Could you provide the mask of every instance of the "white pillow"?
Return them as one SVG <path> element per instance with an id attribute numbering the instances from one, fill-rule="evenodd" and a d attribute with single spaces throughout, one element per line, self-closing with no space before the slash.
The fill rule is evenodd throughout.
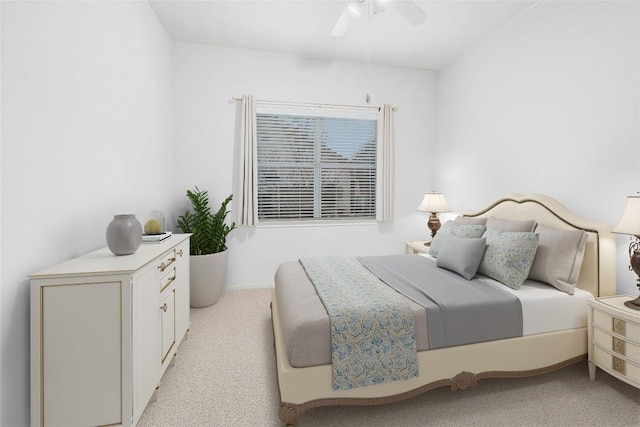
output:
<path id="1" fill-rule="evenodd" d="M 497 229 L 501 231 L 516 232 L 533 232 L 536 225 L 536 221 L 532 219 L 530 220 L 518 220 L 500 219 L 492 216 L 487 219 L 486 224 L 488 228 L 493 228 Z"/>
<path id="2" fill-rule="evenodd" d="M 565 230 L 552 228 L 539 224 L 534 232 L 539 235 L 539 242 L 538 249 L 529 273 L 529 278 L 547 283 L 568 294 L 573 295 L 577 283 L 584 257 L 587 235 L 584 230 Z"/>
<path id="3" fill-rule="evenodd" d="M 459 216 L 454 219 L 454 222 L 461 224 L 474 225 L 486 225 L 487 219 L 486 217 L 471 217 Z"/>

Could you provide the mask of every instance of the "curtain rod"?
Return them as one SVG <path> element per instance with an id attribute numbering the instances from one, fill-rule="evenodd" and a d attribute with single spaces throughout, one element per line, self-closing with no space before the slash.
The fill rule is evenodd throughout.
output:
<path id="1" fill-rule="evenodd" d="M 319 103 L 297 102 L 280 101 L 266 100 L 253 100 L 258 103 L 269 105 L 284 105 L 306 107 L 312 107 L 321 108 L 325 107 L 330 108 L 349 108 L 353 109 L 374 110 L 378 111 L 381 108 L 372 106 L 359 106 L 349 105 L 333 104 Z M 243 99 L 240 97 L 233 97 L 229 102 L 239 102 Z M 397 111 L 397 107 L 392 107 L 393 112 Z"/>

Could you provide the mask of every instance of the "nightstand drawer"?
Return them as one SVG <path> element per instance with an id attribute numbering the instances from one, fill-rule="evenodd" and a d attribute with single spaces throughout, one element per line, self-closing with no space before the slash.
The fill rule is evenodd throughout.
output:
<path id="1" fill-rule="evenodd" d="M 596 345 L 594 347 L 594 360 L 597 365 L 601 367 L 615 372 L 640 385 L 640 366 L 633 363 L 618 356 L 613 355 Z"/>
<path id="2" fill-rule="evenodd" d="M 612 335 L 598 328 L 594 328 L 593 335 L 593 342 L 615 354 L 622 356 L 635 361 L 640 361 L 640 345 L 628 341 Z"/>
<path id="3" fill-rule="evenodd" d="M 640 324 L 632 322 L 612 316 L 596 309 L 593 314 L 593 320 L 596 325 L 600 326 L 603 330 L 612 332 L 621 336 L 626 337 L 636 342 L 640 343 Z"/>

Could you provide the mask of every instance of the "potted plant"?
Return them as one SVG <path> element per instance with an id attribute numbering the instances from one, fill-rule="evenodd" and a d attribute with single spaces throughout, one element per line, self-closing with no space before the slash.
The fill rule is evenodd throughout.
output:
<path id="1" fill-rule="evenodd" d="M 224 200 L 216 213 L 211 213 L 207 191 L 200 191 L 196 185 L 194 191 L 187 190 L 187 196 L 191 203 L 193 212 L 187 210 L 184 214 L 179 216 L 177 222 L 179 228 L 185 233 L 192 233 L 190 241 L 190 303 L 192 307 L 205 307 L 215 304 L 221 296 L 223 290 L 226 274 L 228 258 L 228 249 L 226 245 L 226 237 L 235 227 L 235 223 L 226 224 L 227 206 L 232 199 L 232 194 Z"/>

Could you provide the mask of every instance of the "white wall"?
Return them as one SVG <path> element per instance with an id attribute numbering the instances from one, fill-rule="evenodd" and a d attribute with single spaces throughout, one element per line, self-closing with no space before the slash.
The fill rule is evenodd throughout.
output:
<path id="1" fill-rule="evenodd" d="M 424 193 L 432 190 L 432 157 L 430 153 L 434 132 L 434 72 L 415 69 L 304 59 L 289 55 L 177 43 L 174 47 L 174 159 L 176 191 L 174 203 L 181 208 L 174 215 L 187 208 L 186 189 L 195 186 L 208 191 L 215 208 L 233 189 L 233 162 L 237 104 L 228 102 L 234 97 L 250 93 L 257 99 L 365 105 L 365 94 L 368 89 L 373 97 L 371 105 L 387 103 L 397 107 L 396 128 L 395 219 L 391 223 L 380 225 L 267 228 L 241 228 L 231 234 L 227 244 L 231 249 L 227 282 L 230 286 L 272 283 L 274 271 L 281 262 L 311 255 L 343 255 L 404 253 L 404 240 L 427 238 L 426 216 L 415 211 Z"/>
<path id="2" fill-rule="evenodd" d="M 1 35 L 0 176 L 2 214 L 0 242 L 1 426 L 28 424 L 29 346 L 28 273 L 105 245 L 104 231 L 113 214 L 133 211 L 142 220 L 153 209 L 165 210 L 169 223 L 187 206 L 185 191 L 195 185 L 208 190 L 216 204 L 232 191 L 233 150 L 237 106 L 227 101 L 248 92 L 260 99 L 363 104 L 365 91 L 373 93 L 373 104 L 389 103 L 397 106 L 396 188 L 395 221 L 384 225 L 247 229 L 235 231 L 228 242 L 232 250 L 228 285 L 270 282 L 280 261 L 311 255 L 401 253 L 404 240 L 426 236 L 426 217 L 415 211 L 423 193 L 434 189 L 444 191 L 451 206 L 458 211 L 474 209 L 505 193 L 543 192 L 552 195 L 582 215 L 614 224 L 622 212 L 625 196 L 640 189 L 638 2 L 544 2 L 481 42 L 440 72 L 379 66 L 356 63 L 307 60 L 286 55 L 183 44 L 172 45 L 146 2 L 0 2 Z M 619 291 L 637 293 L 626 267 L 626 240 L 619 238 Z"/>
<path id="3" fill-rule="evenodd" d="M 115 213 L 134 213 L 142 220 L 154 209 L 169 210 L 167 191 L 172 186 L 171 133 L 171 42 L 147 2 L 3 2 L 2 17 L 1 194 L 2 201 L 1 350 L 2 426 L 19 426 L 29 424 L 29 290 L 27 274 L 105 245 L 105 229 Z"/>
<path id="4" fill-rule="evenodd" d="M 1 159 L 2 147 L 2 102 L 0 102 L 0 159 Z M 1 225 L 0 228 L 0 279 L 2 276 L 2 238 Z M 2 293 L 0 289 L 0 335 L 2 330 Z M 0 53 L 0 93 L 2 93 L 2 56 Z M 2 386 L 0 382 L 0 423 L 2 419 Z M 0 377 L 1 379 L 2 356 L 2 348 L 0 344 Z M 2 199 L 0 196 L 0 224 L 2 224 Z M 0 190 L 2 187 L 2 169 L 1 160 L 0 161 Z M 0 5 L 0 24 L 2 21 L 2 8 Z M 0 29 L 0 48 L 2 45 L 2 32 Z"/>
<path id="5" fill-rule="evenodd" d="M 587 218 L 615 225 L 622 215 L 627 195 L 640 191 L 640 94 L 640 19 L 638 2 L 595 2 L 556 1 L 539 3 L 525 14 L 483 40 L 437 74 L 437 122 L 435 184 L 446 194 L 452 208 L 461 211 L 478 209 L 499 196 L 512 193 L 546 193 Z M 627 238 L 621 235 L 618 239 L 618 292 L 637 294 L 634 275 L 628 271 Z"/>

